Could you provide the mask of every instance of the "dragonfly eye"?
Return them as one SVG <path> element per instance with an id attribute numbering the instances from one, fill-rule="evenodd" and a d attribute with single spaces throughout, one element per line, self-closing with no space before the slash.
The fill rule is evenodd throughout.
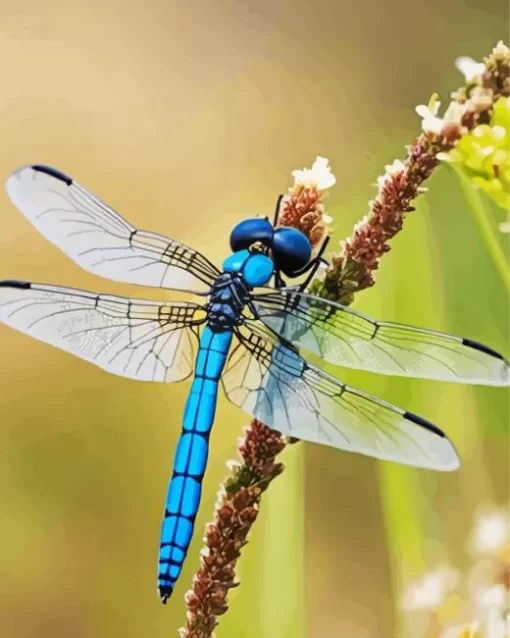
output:
<path id="1" fill-rule="evenodd" d="M 312 247 L 307 237 L 300 231 L 294 228 L 288 227 L 276 229 L 273 236 L 272 249 L 274 260 L 276 267 L 289 277 L 295 276 L 310 262 L 312 254 Z"/>
<path id="2" fill-rule="evenodd" d="M 245 220 L 236 225 L 232 231 L 230 238 L 230 245 L 233 252 L 237 252 L 245 249 L 249 249 L 254 245 L 260 244 L 269 247 L 274 233 L 274 228 L 267 218 L 254 218 Z"/>

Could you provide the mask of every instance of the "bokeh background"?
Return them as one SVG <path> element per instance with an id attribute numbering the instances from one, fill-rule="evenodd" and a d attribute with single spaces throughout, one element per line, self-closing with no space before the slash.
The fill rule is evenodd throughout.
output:
<path id="1" fill-rule="evenodd" d="M 291 184 L 290 171 L 311 164 L 318 154 L 329 158 L 338 180 L 326 204 L 335 219 L 334 248 L 364 213 L 383 165 L 400 156 L 420 128 L 414 109 L 436 90 L 444 100 L 463 81 L 452 63 L 459 54 L 481 59 L 508 30 L 507 0 L 430 0 L 424 3 L 335 0 L 163 1 L 27 1 L 1 4 L 0 179 L 27 161 L 51 164 L 69 173 L 141 227 L 166 233 L 198 248 L 219 262 L 226 253 L 229 230 L 243 216 L 272 212 L 276 196 Z M 216 494 L 246 417 L 221 397 L 197 532 L 173 599 L 163 608 L 156 595 L 156 561 L 162 507 L 188 385 L 145 385 L 113 376 L 0 325 L 0 635 L 4 638 L 174 637 L 186 614 L 183 596 L 197 567 L 203 526 L 211 518 Z M 302 443 L 284 453 L 288 471 L 272 486 L 240 564 L 241 586 L 231 594 L 231 607 L 217 631 L 218 638 L 419 637 L 421 628 L 398 611 L 401 592 L 411 580 L 440 564 L 467 565 L 466 543 L 477 509 L 509 502 L 508 395 L 504 390 L 385 378 L 350 372 L 344 378 L 439 423 L 456 442 L 464 463 L 457 473 L 443 475 L 405 468 Z M 382 319 L 413 323 L 478 339 L 501 351 L 508 350 L 509 316 L 508 295 L 489 257 L 455 174 L 441 167 L 381 267 L 376 287 L 360 295 L 354 307 Z M 104 281 L 84 272 L 38 234 L 4 196 L 0 196 L 0 276 L 141 296 L 147 291 Z M 480 198 L 478 202 L 496 222 L 504 216 Z M 167 293 L 151 290 L 146 296 L 163 298 Z"/>

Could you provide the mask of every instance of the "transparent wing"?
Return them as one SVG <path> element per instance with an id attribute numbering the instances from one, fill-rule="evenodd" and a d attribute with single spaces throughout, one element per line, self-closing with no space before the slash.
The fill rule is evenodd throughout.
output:
<path id="1" fill-rule="evenodd" d="M 206 312 L 201 306 L 191 303 L 163 303 L 97 294 L 73 289 L 21 282 L 0 281 L 0 321 L 22 332 L 73 354 L 117 375 L 145 381 L 174 382 L 185 379 L 192 373 L 198 336 L 198 326 L 206 320 Z"/>
<path id="2" fill-rule="evenodd" d="M 111 208 L 69 177 L 50 167 L 36 165 L 22 167 L 9 177 L 6 184 L 7 193 L 14 204 L 42 234 L 84 269 L 112 280 L 148 286 L 183 290 L 206 291 L 219 273 L 216 267 L 198 252 L 176 241 L 155 233 L 136 229 Z"/>
<path id="3" fill-rule="evenodd" d="M 228 359 L 222 381 L 227 396 L 235 404 L 270 427 L 293 437 L 404 464 L 445 471 L 457 469 L 459 460 L 453 444 L 438 428 L 421 418 L 354 388 L 348 386 L 310 365 L 292 349 L 274 339 L 269 332 L 251 331 L 241 328 L 237 334 L 239 342 Z"/>
<path id="4" fill-rule="evenodd" d="M 252 296 L 254 305 L 259 317 L 266 325 L 285 339 L 318 355 L 326 361 L 338 365 L 381 373 L 404 376 L 491 385 L 510 385 L 509 364 L 499 353 L 477 342 L 441 333 L 400 324 L 374 321 L 368 317 L 347 307 L 306 294 L 288 290 L 279 290 Z"/>

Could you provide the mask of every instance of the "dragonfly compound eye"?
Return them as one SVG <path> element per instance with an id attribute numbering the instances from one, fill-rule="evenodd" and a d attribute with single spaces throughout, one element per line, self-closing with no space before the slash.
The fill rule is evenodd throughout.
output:
<path id="1" fill-rule="evenodd" d="M 248 249 L 254 244 L 259 242 L 267 246 L 270 246 L 274 231 L 272 224 L 265 218 L 255 218 L 242 221 L 234 227 L 230 236 L 230 245 L 233 253 L 244 249 Z"/>
<path id="2" fill-rule="evenodd" d="M 300 231 L 294 228 L 288 227 L 276 229 L 273 237 L 272 250 L 275 264 L 283 273 L 290 277 L 294 276 L 310 262 L 312 254 L 312 247 L 307 237 Z"/>

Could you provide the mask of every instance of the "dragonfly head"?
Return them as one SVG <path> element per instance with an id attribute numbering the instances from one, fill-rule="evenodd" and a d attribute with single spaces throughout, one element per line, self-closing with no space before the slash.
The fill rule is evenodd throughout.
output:
<path id="1" fill-rule="evenodd" d="M 275 229 L 267 218 L 255 218 L 242 221 L 234 227 L 230 237 L 230 244 L 234 253 L 244 250 L 270 255 L 277 269 L 282 271 L 286 275 L 290 277 L 296 276 L 310 262 L 312 255 L 312 248 L 309 240 L 302 232 L 297 229 L 289 227 L 279 227 Z"/>

